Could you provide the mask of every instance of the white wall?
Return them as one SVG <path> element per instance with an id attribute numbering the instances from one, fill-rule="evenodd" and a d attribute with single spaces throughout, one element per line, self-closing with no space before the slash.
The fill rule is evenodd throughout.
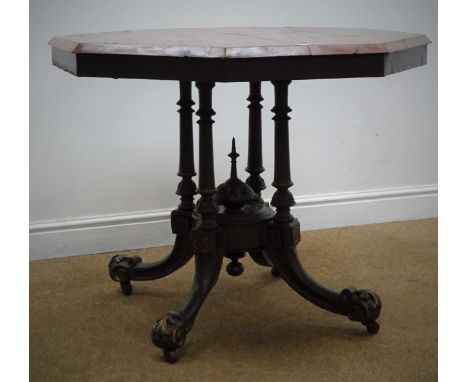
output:
<path id="1" fill-rule="evenodd" d="M 177 165 L 178 121 L 177 107 L 178 87 L 177 82 L 163 81 L 76 78 L 52 66 L 48 41 L 54 35 L 117 30 L 174 27 L 259 26 L 328 26 L 373 28 L 425 33 L 434 41 L 429 48 L 428 65 L 385 78 L 295 81 L 290 87 L 291 122 L 290 126 L 293 188 L 298 204 L 295 214 L 301 218 L 302 228 L 328 227 L 435 216 L 437 212 L 437 2 L 433 0 L 353 1 L 323 0 L 255 1 L 199 1 L 149 0 L 133 2 L 125 0 L 35 0 L 30 3 L 30 255 L 34 259 L 152 246 L 171 242 L 167 213 L 179 203 L 175 194 Z M 237 137 L 241 166 L 245 168 L 247 133 L 247 83 L 234 84 L 217 84 L 214 89 L 216 182 L 220 183 L 227 178 L 229 142 L 232 136 Z M 265 180 L 271 184 L 273 165 L 272 85 L 264 82 L 264 148 Z M 270 186 L 264 195 L 269 198 L 274 190 Z"/>

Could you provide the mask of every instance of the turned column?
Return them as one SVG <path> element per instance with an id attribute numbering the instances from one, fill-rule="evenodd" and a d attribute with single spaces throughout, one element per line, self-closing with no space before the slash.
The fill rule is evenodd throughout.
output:
<path id="1" fill-rule="evenodd" d="M 198 125 L 199 123 L 199 165 L 198 192 L 201 196 L 197 211 L 201 214 L 201 223 L 199 227 L 202 230 L 211 229 L 217 226 L 216 218 L 217 208 L 217 204 L 214 199 L 214 195 L 216 191 L 214 171 L 213 146 L 212 126 L 214 122 L 212 117 L 215 113 L 212 107 L 212 90 L 215 85 L 215 82 L 195 82 L 199 92 L 199 108 L 196 114 L 199 116 Z"/>
<path id="2" fill-rule="evenodd" d="M 179 81 L 180 98 L 177 104 L 179 107 L 179 129 L 180 133 L 179 138 L 179 169 L 177 175 L 183 178 L 178 185 L 176 194 L 180 196 L 181 201 L 178 208 L 185 211 L 193 211 L 195 206 L 193 200 L 196 193 L 196 186 L 192 179 L 196 174 L 194 166 L 193 139 L 193 124 L 192 117 L 193 111 L 192 107 L 194 103 L 192 99 L 191 85 L 191 81 Z"/>
<path id="3" fill-rule="evenodd" d="M 250 82 L 249 85 L 250 90 L 248 99 L 249 103 L 248 107 L 249 111 L 249 124 L 248 147 L 248 162 L 246 170 L 250 175 L 246 180 L 246 182 L 257 194 L 261 201 L 261 191 L 266 188 L 264 180 L 260 175 L 265 170 L 262 161 L 262 117 L 261 112 L 262 108 L 261 101 L 263 101 L 263 97 L 261 95 L 261 82 Z"/>
<path id="4" fill-rule="evenodd" d="M 276 214 L 274 220 L 277 222 L 290 222 L 293 218 L 290 212 L 290 207 L 295 204 L 294 197 L 288 189 L 294 184 L 291 180 L 290 165 L 289 142 L 289 122 L 290 118 L 288 114 L 291 110 L 288 105 L 288 87 L 291 81 L 273 81 L 275 97 L 275 104 L 272 110 L 275 129 L 274 146 L 274 180 L 272 185 L 277 189 L 272 198 L 271 205 L 276 207 Z"/>

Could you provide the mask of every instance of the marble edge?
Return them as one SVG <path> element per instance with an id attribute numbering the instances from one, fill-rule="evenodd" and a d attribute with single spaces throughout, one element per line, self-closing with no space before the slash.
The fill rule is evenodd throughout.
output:
<path id="1" fill-rule="evenodd" d="M 416 35 L 399 40 L 376 44 L 346 44 L 342 45 L 330 44 L 305 44 L 277 46 L 247 47 L 212 47 L 178 46 L 174 47 L 147 45 L 106 44 L 90 43 L 80 43 L 61 36 L 53 37 L 48 44 L 53 47 L 72 53 L 137 55 L 179 57 L 220 58 L 250 58 L 290 56 L 319 55 L 390 53 L 430 44 L 431 40 L 425 35 L 415 34 Z"/>

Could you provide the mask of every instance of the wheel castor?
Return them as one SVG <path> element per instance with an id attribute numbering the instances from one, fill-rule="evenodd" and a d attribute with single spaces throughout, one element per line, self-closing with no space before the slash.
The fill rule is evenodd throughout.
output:
<path id="1" fill-rule="evenodd" d="M 275 278 L 280 276 L 280 274 L 277 269 L 276 267 L 272 267 L 271 269 L 271 273 L 274 278 L 275 276 Z"/>
<path id="2" fill-rule="evenodd" d="M 380 325 L 375 321 L 368 323 L 366 325 L 367 330 L 369 334 L 375 334 L 379 331 Z"/>
<path id="3" fill-rule="evenodd" d="M 176 362 L 177 360 L 176 352 L 164 349 L 163 352 L 163 354 L 165 361 L 172 364 Z"/>
<path id="4" fill-rule="evenodd" d="M 122 290 L 125 295 L 131 295 L 133 290 L 132 286 L 130 282 L 131 281 L 124 281 L 126 282 L 121 282 L 120 285 Z"/>
<path id="5" fill-rule="evenodd" d="M 226 270 L 229 275 L 234 276 L 238 276 L 242 274 L 244 270 L 244 267 L 242 263 L 238 262 L 238 260 L 237 259 L 233 259 L 226 267 Z"/>

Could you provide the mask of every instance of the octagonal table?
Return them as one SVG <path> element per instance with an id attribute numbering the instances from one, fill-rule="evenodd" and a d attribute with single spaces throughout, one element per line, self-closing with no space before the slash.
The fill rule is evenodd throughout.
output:
<path id="1" fill-rule="evenodd" d="M 163 349 L 166 361 L 176 361 L 175 351 L 183 345 L 204 301 L 217 281 L 224 256 L 232 260 L 226 270 L 233 276 L 241 275 L 244 266 L 238 260 L 248 253 L 257 264 L 271 268 L 272 276 L 281 277 L 298 293 L 314 304 L 331 312 L 343 315 L 366 326 L 369 333 L 376 333 L 380 327 L 377 322 L 382 306 L 379 296 L 371 291 L 348 287 L 338 293 L 324 287 L 310 277 L 304 270 L 297 257 L 296 247 L 300 240 L 300 224 L 289 210 L 296 203 L 289 189 L 292 185 L 290 170 L 288 86 L 292 80 L 364 77 L 381 77 L 426 64 L 428 38 L 420 34 L 364 29 L 322 28 L 303 27 L 271 28 L 244 27 L 239 28 L 161 29 L 113 32 L 53 37 L 50 42 L 54 65 L 76 76 L 170 80 L 179 81 L 180 145 L 178 175 L 182 178 L 176 192 L 182 201 L 171 215 L 172 232 L 176 235 L 173 250 L 159 262 L 145 263 L 138 257 L 113 256 L 108 267 L 112 279 L 119 282 L 125 294 L 132 294 L 132 280 L 151 280 L 163 277 L 177 270 L 195 256 L 196 269 L 191 293 L 183 306 L 158 320 L 152 330 L 152 338 L 155 345 Z M 216 188 L 213 158 L 213 125 L 212 92 L 215 82 L 249 82 L 249 132 L 247 178 L 245 182 L 238 178 L 236 146 L 233 138 L 231 152 L 231 177 Z M 261 81 L 271 81 L 274 87 L 274 180 L 272 184 L 276 189 L 270 204 L 262 199 L 261 193 L 266 187 L 261 175 L 264 170 L 262 160 Z M 194 80 L 199 94 L 199 145 L 198 188 L 191 178 L 196 175 L 194 166 L 191 84 Z M 193 197 L 197 194 L 201 195 L 195 205 Z"/>

